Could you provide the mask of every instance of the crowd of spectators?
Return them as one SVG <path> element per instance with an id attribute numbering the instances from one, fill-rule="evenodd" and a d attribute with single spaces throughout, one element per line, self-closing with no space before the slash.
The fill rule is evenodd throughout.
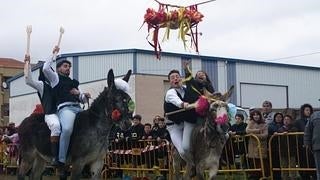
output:
<path id="1" fill-rule="evenodd" d="M 259 147 L 255 138 L 247 138 L 247 140 L 239 142 L 239 139 L 233 142 L 234 156 L 239 156 L 243 155 L 248 163 L 249 168 L 259 167 L 260 163 L 260 149 L 263 160 L 266 176 L 269 176 L 268 172 L 270 172 L 269 165 L 269 158 L 272 158 L 272 166 L 282 168 L 295 168 L 298 164 L 300 168 L 308 168 L 315 167 L 314 159 L 311 151 L 305 148 L 303 136 L 284 136 L 288 133 L 297 132 L 305 132 L 305 128 L 308 123 L 313 112 L 313 107 L 309 104 L 303 104 L 300 109 L 300 115 L 295 120 L 290 113 L 287 114 L 282 112 L 274 112 L 272 108 L 272 103 L 269 101 L 264 101 L 261 108 L 250 108 L 250 115 L 247 121 L 241 114 L 236 114 L 236 122 L 229 130 L 229 134 L 232 137 L 236 137 L 247 134 L 253 134 L 259 138 L 260 145 Z M 295 179 L 299 178 L 306 179 L 316 179 L 316 174 L 311 171 L 301 171 L 297 172 L 293 171 L 273 171 L 273 179 Z M 278 138 L 274 138 L 271 144 L 272 157 L 269 157 L 269 147 L 268 143 L 272 135 L 278 135 Z M 259 179 L 262 175 L 258 173 L 249 173 L 249 179 Z"/>
<path id="2" fill-rule="evenodd" d="M 147 123 L 143 124 L 141 123 L 142 119 L 142 115 L 137 114 L 133 116 L 132 121 L 132 125 L 126 130 L 121 130 L 118 126 L 114 126 L 109 137 L 111 141 L 112 140 L 113 140 L 117 142 L 123 141 L 138 140 L 156 140 L 160 141 L 162 139 L 170 140 L 170 137 L 168 132 L 166 128 L 165 119 L 162 117 L 158 115 L 155 116 L 153 120 L 153 124 Z"/>

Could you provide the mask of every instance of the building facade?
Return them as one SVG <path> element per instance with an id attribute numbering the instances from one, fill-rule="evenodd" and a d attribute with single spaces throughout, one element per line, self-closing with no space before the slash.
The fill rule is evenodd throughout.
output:
<path id="1" fill-rule="evenodd" d="M 0 113 L 1 111 L 0 120 L 0 126 L 4 126 L 8 125 L 9 119 L 9 90 L 6 81 L 12 77 L 23 71 L 23 67 L 24 63 L 21 62 L 13 59 L 7 58 L 0 58 L 0 86 L 1 84 L 0 93 Z"/>
<path id="2" fill-rule="evenodd" d="M 94 99 L 103 89 L 106 84 L 106 78 L 108 70 L 112 67 L 116 77 L 121 77 L 127 73 L 128 69 L 132 69 L 133 73 L 129 82 L 131 89 L 130 95 L 136 103 L 136 108 L 135 113 L 141 114 L 143 118 L 142 122 L 151 122 L 155 115 L 163 115 L 163 103 L 164 95 L 169 86 L 167 75 L 170 70 L 177 69 L 183 74 L 183 65 L 186 60 L 190 62 L 193 74 L 199 70 L 203 70 L 207 72 L 214 86 L 217 91 L 224 92 L 234 84 L 235 90 L 230 100 L 233 103 L 244 108 L 255 107 L 261 107 L 263 100 L 270 100 L 273 104 L 273 108 L 299 108 L 302 103 L 309 103 L 314 106 L 318 107 L 320 95 L 316 90 L 320 88 L 320 74 L 320 68 L 293 65 L 253 61 L 218 57 L 191 55 L 185 54 L 167 53 L 163 52 L 160 60 L 156 59 L 153 51 L 142 50 L 138 49 L 128 49 L 126 50 L 120 50 L 63 54 L 59 56 L 57 60 L 67 59 L 72 62 L 72 67 L 71 76 L 79 80 L 81 88 L 83 92 L 90 92 Z M 34 90 L 25 85 L 22 74 L 10 79 L 10 120 L 18 124 L 27 116 L 32 112 L 33 108 L 39 101 Z M 40 65 L 33 68 L 33 76 L 37 79 Z"/>

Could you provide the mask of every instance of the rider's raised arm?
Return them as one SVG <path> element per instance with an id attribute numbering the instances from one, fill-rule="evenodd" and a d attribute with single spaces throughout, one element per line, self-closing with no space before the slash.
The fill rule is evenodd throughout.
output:
<path id="1" fill-rule="evenodd" d="M 44 64 L 43 68 L 43 72 L 46 78 L 49 80 L 51 87 L 55 87 L 58 83 L 59 82 L 59 78 L 57 72 L 51 67 L 54 65 L 55 57 L 57 56 L 52 55 L 52 56 L 47 59 Z M 59 51 L 59 48 L 56 46 L 53 51 L 53 55 L 54 54 Z"/>
<path id="2" fill-rule="evenodd" d="M 44 85 L 42 81 L 34 80 L 32 77 L 30 61 L 30 57 L 29 55 L 25 55 L 25 59 L 24 72 L 25 83 L 39 92 L 42 97 L 43 93 L 43 87 Z"/>

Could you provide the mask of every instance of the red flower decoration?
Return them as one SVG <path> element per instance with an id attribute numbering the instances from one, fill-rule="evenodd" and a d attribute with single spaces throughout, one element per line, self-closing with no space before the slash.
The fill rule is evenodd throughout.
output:
<path id="1" fill-rule="evenodd" d="M 112 111 L 112 115 L 111 116 L 112 120 L 117 121 L 120 119 L 121 114 L 119 110 L 117 109 L 116 109 Z"/>
<path id="2" fill-rule="evenodd" d="M 44 114 L 44 110 L 41 104 L 37 104 L 33 112 L 31 113 L 34 114 Z"/>

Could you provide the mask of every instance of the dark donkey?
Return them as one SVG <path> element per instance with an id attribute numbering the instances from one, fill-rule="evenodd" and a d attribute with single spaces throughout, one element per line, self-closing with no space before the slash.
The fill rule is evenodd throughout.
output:
<path id="1" fill-rule="evenodd" d="M 115 80 L 112 68 L 108 73 L 107 81 L 108 85 L 94 101 L 88 109 L 77 114 L 71 139 L 68 154 L 67 164 L 72 166 L 71 175 L 71 179 L 76 180 L 80 179 L 83 167 L 88 164 L 91 168 L 91 179 L 99 179 L 108 147 L 108 138 L 111 128 L 115 124 L 117 124 L 124 128 L 133 114 L 134 104 L 129 95 L 125 92 L 123 87 L 128 87 L 127 83 L 131 74 L 131 69 L 122 80 L 120 79 Z M 31 169 L 30 179 L 40 179 L 43 171 L 46 165 L 52 158 L 50 147 L 50 132 L 44 121 L 44 115 L 30 115 L 32 116 L 25 118 L 19 127 L 18 131 L 20 139 L 20 148 L 21 162 L 18 174 L 18 179 L 24 179 L 25 174 Z M 59 179 L 66 179 L 66 173 L 62 173 Z"/>
<path id="2" fill-rule="evenodd" d="M 204 174 L 205 170 L 209 170 L 209 180 L 214 179 L 218 171 L 219 164 L 219 160 L 223 149 L 228 138 L 227 132 L 228 126 L 228 105 L 226 101 L 230 98 L 233 89 L 233 85 L 226 94 L 223 95 L 219 93 L 212 94 L 205 90 L 205 95 L 208 100 L 210 105 L 203 122 L 201 125 L 199 125 L 193 130 L 191 138 L 191 146 L 190 150 L 193 160 L 194 164 L 186 163 L 186 171 L 185 175 L 183 179 L 189 179 L 196 175 L 199 180 L 205 179 Z M 180 179 L 180 175 L 181 165 L 185 163 L 180 157 L 176 150 L 174 150 L 173 155 L 173 163 L 175 175 L 175 179 Z"/>

